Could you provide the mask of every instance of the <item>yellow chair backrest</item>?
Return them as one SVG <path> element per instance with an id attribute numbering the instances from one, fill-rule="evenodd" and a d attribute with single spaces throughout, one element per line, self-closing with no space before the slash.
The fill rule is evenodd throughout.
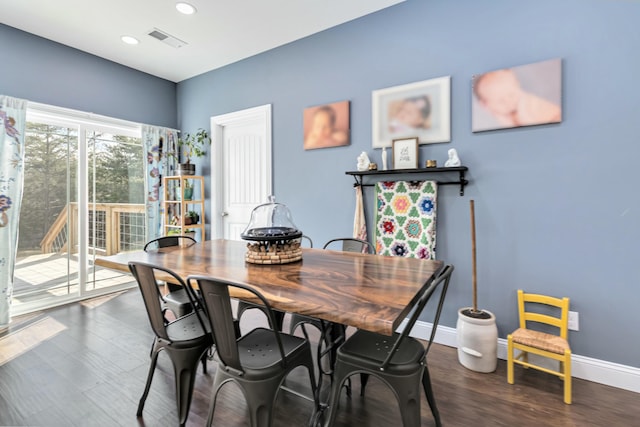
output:
<path id="1" fill-rule="evenodd" d="M 527 322 L 535 322 L 550 325 L 559 328 L 559 336 L 567 340 L 568 330 L 569 298 L 557 298 L 540 294 L 526 293 L 522 290 L 518 290 L 518 304 L 520 328 L 527 329 Z M 545 305 L 555 307 L 560 309 L 559 316 L 532 311 L 526 311 L 530 308 L 528 303 L 544 304 Z"/>

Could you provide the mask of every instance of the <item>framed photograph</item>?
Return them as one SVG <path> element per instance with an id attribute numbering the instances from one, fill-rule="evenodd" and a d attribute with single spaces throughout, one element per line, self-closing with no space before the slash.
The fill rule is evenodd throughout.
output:
<path id="1" fill-rule="evenodd" d="M 350 141 L 349 132 L 350 128 L 349 101 L 342 101 L 333 103 L 306 108 L 303 114 L 304 136 L 303 146 L 305 150 L 343 146 L 349 145 Z"/>
<path id="2" fill-rule="evenodd" d="M 555 123 L 560 123 L 562 119 L 562 107 L 561 103 L 562 85 L 561 77 L 562 71 L 561 59 L 554 59 L 540 62 L 487 72 L 483 74 L 473 76 L 472 83 L 472 128 L 473 132 Z"/>
<path id="3" fill-rule="evenodd" d="M 450 113 L 450 76 L 448 76 L 372 91 L 372 122 L 373 148 L 391 147 L 392 140 L 417 136 L 420 144 L 450 142 L 451 126 Z"/>
<path id="4" fill-rule="evenodd" d="M 414 137 L 412 138 L 392 139 L 392 169 L 414 169 L 418 167 L 418 153 L 419 137 Z"/>

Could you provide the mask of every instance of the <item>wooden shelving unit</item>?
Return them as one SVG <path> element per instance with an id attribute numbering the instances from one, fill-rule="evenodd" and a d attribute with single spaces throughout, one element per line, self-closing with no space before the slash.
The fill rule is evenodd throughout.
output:
<path id="1" fill-rule="evenodd" d="M 185 175 L 181 176 L 169 176 L 163 178 L 164 196 L 164 235 L 188 235 L 199 241 L 205 241 L 205 220 L 204 197 L 204 177 L 192 175 Z M 199 217 L 198 223 L 189 223 L 190 220 L 186 214 L 191 211 L 196 212 Z"/>

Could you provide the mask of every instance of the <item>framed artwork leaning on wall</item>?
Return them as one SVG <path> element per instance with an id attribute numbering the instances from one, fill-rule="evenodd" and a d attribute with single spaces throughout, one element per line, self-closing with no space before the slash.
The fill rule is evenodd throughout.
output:
<path id="1" fill-rule="evenodd" d="M 418 167 L 418 140 L 417 136 L 412 138 L 392 139 L 392 169 L 414 169 Z"/>

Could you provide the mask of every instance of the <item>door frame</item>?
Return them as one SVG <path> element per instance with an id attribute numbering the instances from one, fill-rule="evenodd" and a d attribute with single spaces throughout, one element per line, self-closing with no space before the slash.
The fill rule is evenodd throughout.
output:
<path id="1" fill-rule="evenodd" d="M 265 132 L 265 142 L 267 146 L 266 154 L 265 180 L 268 194 L 272 194 L 273 177 L 272 172 L 272 125 L 271 121 L 272 113 L 271 103 L 255 107 L 211 117 L 211 135 L 212 139 L 211 150 L 211 231 L 210 235 L 212 239 L 222 238 L 224 234 L 222 212 L 224 201 L 224 196 L 223 192 L 225 179 L 222 164 L 224 126 L 232 124 L 238 124 L 250 120 L 261 119 L 263 123 Z"/>

